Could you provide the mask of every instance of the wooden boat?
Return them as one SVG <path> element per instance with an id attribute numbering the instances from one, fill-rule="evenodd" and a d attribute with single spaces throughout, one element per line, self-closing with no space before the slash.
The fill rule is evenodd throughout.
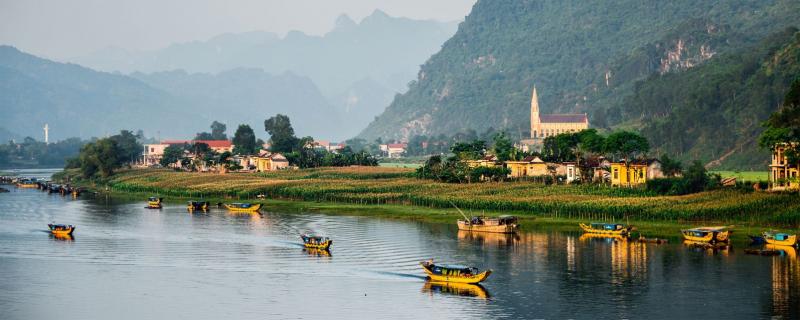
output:
<path id="1" fill-rule="evenodd" d="M 475 216 L 468 220 L 457 220 L 458 229 L 462 231 L 488 232 L 495 233 L 514 233 L 518 227 L 517 218 L 513 216 L 502 216 L 495 218 L 489 218 L 482 216 L 481 217 Z"/>
<path id="2" fill-rule="evenodd" d="M 700 227 L 681 231 L 683 236 L 685 240 L 699 242 L 717 243 L 718 242 L 728 242 L 730 235 L 733 231 L 729 230 L 729 228 L 724 226 L 716 226 L 712 227 Z"/>
<path id="3" fill-rule="evenodd" d="M 194 211 L 206 211 L 210 208 L 210 203 L 206 201 L 207 202 L 199 201 L 189 201 L 187 205 L 187 210 L 191 212 Z"/>
<path id="4" fill-rule="evenodd" d="M 584 232 L 594 234 L 610 235 L 627 236 L 634 230 L 634 226 L 630 225 L 609 223 L 590 223 L 589 225 L 581 223 L 579 225 Z"/>
<path id="5" fill-rule="evenodd" d="M 751 239 L 751 243 L 754 244 L 762 244 L 766 243 L 766 242 L 763 236 L 757 235 L 749 235 L 747 236 Z"/>
<path id="6" fill-rule="evenodd" d="M 482 299 L 488 299 L 490 296 L 486 289 L 479 284 L 475 284 L 452 282 L 446 282 L 426 281 L 423 287 L 422 292 L 437 293 L 456 295 L 459 296 L 474 297 Z"/>
<path id="7" fill-rule="evenodd" d="M 785 233 L 781 233 L 769 231 L 767 232 L 763 232 L 763 237 L 766 243 L 774 245 L 789 246 L 797 246 L 797 235 L 792 235 Z"/>
<path id="8" fill-rule="evenodd" d="M 225 206 L 229 211 L 238 212 L 258 212 L 262 205 L 262 204 L 258 203 L 254 204 L 248 203 L 231 203 L 229 204 L 225 204 Z"/>
<path id="9" fill-rule="evenodd" d="M 19 188 L 38 188 L 39 186 L 39 184 L 34 180 L 21 180 L 15 185 Z"/>
<path id="10" fill-rule="evenodd" d="M 71 225 L 55 224 L 48 224 L 49 230 L 50 228 L 51 233 L 57 236 L 71 236 L 75 229 L 75 226 Z"/>
<path id="11" fill-rule="evenodd" d="M 332 244 L 332 240 L 327 237 L 323 237 L 319 236 L 302 234 L 301 237 L 304 243 L 304 248 L 323 250 L 328 250 Z"/>
<path id="12" fill-rule="evenodd" d="M 149 197 L 148 202 L 148 206 L 145 208 L 154 209 L 158 209 L 162 208 L 162 204 L 163 198 L 155 197 Z"/>
<path id="13" fill-rule="evenodd" d="M 432 260 L 420 262 L 420 264 L 430 280 L 440 282 L 452 282 L 459 283 L 476 284 L 482 282 L 490 275 L 492 271 L 491 269 L 481 272 L 477 268 L 458 265 L 435 265 Z"/>

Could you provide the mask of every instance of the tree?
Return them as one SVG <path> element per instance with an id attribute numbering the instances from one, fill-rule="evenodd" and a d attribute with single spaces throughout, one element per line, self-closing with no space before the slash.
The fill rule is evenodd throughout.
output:
<path id="1" fill-rule="evenodd" d="M 164 148 L 164 153 L 162 157 L 159 162 L 161 166 L 166 167 L 177 162 L 183 158 L 184 151 L 184 147 L 179 145 L 171 145 Z"/>
<path id="2" fill-rule="evenodd" d="M 474 140 L 468 143 L 462 142 L 456 142 L 451 148 L 451 152 L 460 160 L 473 160 L 478 159 L 484 156 L 486 147 L 485 146 L 485 141 L 481 140 Z"/>
<path id="3" fill-rule="evenodd" d="M 249 125 L 243 124 L 237 128 L 233 140 L 234 147 L 233 152 L 236 154 L 253 154 L 257 153 L 260 147 L 257 143 L 254 131 L 252 129 Z"/>
<path id="4" fill-rule="evenodd" d="M 509 160 L 514 149 L 515 149 L 510 139 L 506 136 L 505 132 L 501 132 L 494 135 L 493 140 L 493 145 L 492 150 L 495 156 L 501 161 L 505 161 Z"/>
<path id="5" fill-rule="evenodd" d="M 119 150 L 118 158 L 121 163 L 130 163 L 135 162 L 138 157 L 142 154 L 143 146 L 138 141 L 138 137 L 128 130 L 123 130 L 118 134 L 108 138 L 115 142 Z"/>
<path id="6" fill-rule="evenodd" d="M 294 129 L 292 128 L 290 120 L 288 116 L 279 114 L 264 121 L 265 130 L 270 136 L 270 142 L 271 144 L 270 151 L 275 152 L 288 153 L 298 149 L 298 139 L 295 135 Z"/>
<path id="7" fill-rule="evenodd" d="M 611 134 L 605 139 L 605 151 L 622 158 L 627 162 L 629 162 L 639 156 L 642 156 L 648 152 L 650 147 L 649 143 L 645 137 L 633 132 L 622 130 L 624 131 L 618 131 Z"/>
<path id="8" fill-rule="evenodd" d="M 115 141 L 110 138 L 104 138 L 91 143 L 86 144 L 81 150 L 79 156 L 80 166 L 82 174 L 85 178 L 90 178 L 95 177 L 98 173 L 104 178 L 112 175 L 115 169 L 119 168 L 121 164 L 119 156 L 120 150 Z"/>
<path id="9" fill-rule="evenodd" d="M 194 140 L 227 140 L 227 136 L 225 133 L 226 129 L 226 125 L 217 121 L 213 121 L 210 127 L 212 131 L 211 133 L 203 132 L 197 133 Z"/>
<path id="10" fill-rule="evenodd" d="M 778 145 L 784 145 L 784 153 L 790 163 L 796 164 L 800 166 L 800 78 L 798 78 L 792 84 L 784 99 L 781 109 L 771 115 L 769 119 L 764 124 L 766 129 L 759 138 L 759 144 L 762 148 L 772 150 Z"/>
<path id="11" fill-rule="evenodd" d="M 667 154 L 663 154 L 660 159 L 662 171 L 665 176 L 669 177 L 673 177 L 677 176 L 681 174 L 683 170 L 682 166 L 683 166 L 681 162 L 670 158 Z"/>

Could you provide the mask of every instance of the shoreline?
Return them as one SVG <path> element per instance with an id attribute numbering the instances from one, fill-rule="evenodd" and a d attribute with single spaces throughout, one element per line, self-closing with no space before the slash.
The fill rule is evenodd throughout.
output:
<path id="1" fill-rule="evenodd" d="M 228 211 L 213 206 L 217 202 L 227 203 L 238 201 L 263 204 L 261 211 L 277 211 L 289 213 L 313 213 L 333 215 L 367 217 L 380 219 L 399 220 L 451 225 L 456 228 L 455 220 L 464 218 L 454 209 L 431 208 L 409 205 L 387 204 L 352 204 L 333 202 L 323 202 L 287 199 L 273 199 L 241 200 L 212 197 L 202 199 L 177 196 L 164 196 L 164 202 L 171 204 L 184 204 L 191 200 L 211 201 L 213 209 L 208 211 Z M 683 240 L 680 230 L 705 225 L 732 225 L 724 222 L 712 221 L 690 223 L 671 221 L 644 221 L 640 220 L 620 221 L 585 220 L 573 218 L 553 218 L 530 213 L 513 211 L 503 211 L 501 212 L 486 212 L 487 216 L 497 216 L 503 214 L 515 215 L 519 219 L 521 232 L 534 231 L 551 231 L 578 234 L 582 234 L 579 223 L 595 222 L 624 223 L 637 226 L 630 240 L 634 241 L 641 235 L 649 239 L 665 239 L 674 244 L 681 244 Z M 734 224 L 731 244 L 738 246 L 750 244 L 749 235 L 759 234 L 769 228 L 739 223 Z M 97 196 L 107 195 L 112 197 L 144 202 L 153 193 L 141 192 L 124 192 L 109 190 L 111 191 L 95 191 Z M 466 215 L 481 214 L 477 212 L 464 210 Z M 791 232 L 787 228 L 777 230 Z"/>

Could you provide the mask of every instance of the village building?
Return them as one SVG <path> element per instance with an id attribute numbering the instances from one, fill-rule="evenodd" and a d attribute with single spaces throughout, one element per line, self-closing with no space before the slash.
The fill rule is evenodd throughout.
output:
<path id="1" fill-rule="evenodd" d="M 198 143 L 202 143 L 208 145 L 211 150 L 218 153 L 229 152 L 233 151 L 234 146 L 230 140 L 165 140 L 161 142 L 161 144 L 172 145 L 190 145 Z"/>
<path id="2" fill-rule="evenodd" d="M 289 163 L 286 157 L 279 153 L 270 153 L 263 150 L 255 159 L 255 163 L 256 171 L 261 172 L 281 170 L 289 168 Z"/>
<path id="3" fill-rule="evenodd" d="M 398 158 L 402 157 L 405 153 L 407 148 L 407 143 L 392 143 L 388 144 L 381 144 L 379 147 L 382 152 L 389 158 Z"/>
<path id="4" fill-rule="evenodd" d="M 164 154 L 164 150 L 170 145 L 166 144 L 143 144 L 143 152 L 138 165 L 147 167 L 159 165 L 160 162 Z"/>
<path id="5" fill-rule="evenodd" d="M 550 173 L 547 164 L 538 157 L 534 156 L 529 156 L 520 161 L 506 161 L 506 168 L 511 170 L 510 177 L 514 178 L 531 177 L 549 175 Z"/>
<path id="6" fill-rule="evenodd" d="M 645 161 L 633 161 L 629 163 L 621 162 L 610 163 L 611 179 L 611 186 L 622 186 L 629 187 L 638 186 L 646 183 L 648 176 L 648 163 Z"/>
<path id="7" fill-rule="evenodd" d="M 480 159 L 474 160 L 466 160 L 467 165 L 469 168 L 486 167 L 493 167 L 500 166 L 501 164 L 496 156 L 492 155 L 486 155 Z"/>
<path id="8" fill-rule="evenodd" d="M 786 148 L 786 144 L 776 145 L 773 150 L 772 155 L 772 160 L 769 166 L 769 174 L 770 190 L 778 191 L 789 190 L 796 190 L 800 189 L 800 164 L 793 164 L 789 163 L 788 158 L 785 154 Z"/>
<path id="9" fill-rule="evenodd" d="M 567 183 L 571 183 L 575 181 L 579 181 L 581 178 L 580 171 L 580 167 L 574 162 L 566 162 L 562 164 L 566 167 L 566 181 Z"/>

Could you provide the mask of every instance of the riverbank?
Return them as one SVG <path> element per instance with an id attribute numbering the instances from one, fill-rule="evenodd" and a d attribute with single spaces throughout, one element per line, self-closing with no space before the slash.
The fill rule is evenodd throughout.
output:
<path id="1" fill-rule="evenodd" d="M 78 180 L 74 171 L 59 174 L 55 178 L 66 179 L 97 189 L 120 194 L 152 195 L 157 194 L 168 198 L 258 201 L 258 194 L 268 199 L 267 206 L 280 204 L 282 210 L 316 211 L 409 219 L 444 220 L 451 221 L 460 216 L 452 208 L 453 204 L 471 213 L 514 214 L 523 217 L 534 217 L 538 220 L 547 219 L 574 226 L 576 221 L 631 221 L 641 226 L 651 224 L 655 230 L 662 227 L 677 230 L 683 227 L 701 224 L 735 224 L 741 226 L 796 228 L 800 219 L 800 203 L 796 194 L 778 194 L 729 190 L 719 190 L 683 196 L 658 196 L 641 189 L 623 189 L 600 186 L 547 186 L 532 182 L 517 182 L 462 184 L 448 184 L 416 179 L 411 176 L 412 170 L 399 168 L 361 167 L 325 168 L 264 173 L 228 174 L 189 173 L 166 170 L 131 170 L 123 171 L 104 181 L 90 182 Z M 675 234 L 671 231 L 658 234 Z"/>

